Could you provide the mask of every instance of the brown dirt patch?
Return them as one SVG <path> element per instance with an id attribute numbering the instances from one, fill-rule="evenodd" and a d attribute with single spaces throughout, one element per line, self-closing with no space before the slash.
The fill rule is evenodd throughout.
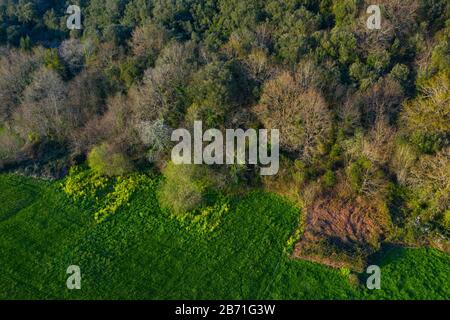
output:
<path id="1" fill-rule="evenodd" d="M 303 236 L 295 246 L 293 257 L 304 259 L 325 264 L 334 267 L 347 267 L 357 270 L 362 269 L 366 257 L 377 249 L 385 234 L 388 229 L 389 222 L 378 208 L 376 204 L 360 198 L 351 200 L 328 198 L 321 198 L 316 200 L 307 213 L 307 217 Z"/>

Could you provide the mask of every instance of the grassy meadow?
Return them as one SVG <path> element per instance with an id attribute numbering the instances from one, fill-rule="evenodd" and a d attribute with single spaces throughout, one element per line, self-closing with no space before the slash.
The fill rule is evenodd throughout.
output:
<path id="1" fill-rule="evenodd" d="M 231 201 L 229 211 L 224 215 L 219 227 L 210 233 L 203 234 L 189 228 L 160 210 L 154 188 L 135 193 L 129 203 L 104 222 L 96 223 L 90 210 L 72 202 L 62 190 L 60 182 L 49 182 L 12 175 L 0 175 L 0 299 L 450 299 L 450 256 L 435 250 L 391 248 L 377 258 L 382 271 L 382 290 L 370 291 L 363 286 L 366 275 L 362 274 L 349 277 L 337 270 L 309 262 L 290 259 L 284 251 L 286 243 L 296 226 L 299 210 L 274 194 L 255 192 Z M 82 273 L 82 290 L 67 290 L 66 285 L 66 268 L 71 265 L 79 265 Z"/>

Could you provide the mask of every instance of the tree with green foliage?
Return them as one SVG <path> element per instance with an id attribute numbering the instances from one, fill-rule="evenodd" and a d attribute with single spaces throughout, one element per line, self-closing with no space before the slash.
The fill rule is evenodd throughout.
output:
<path id="1" fill-rule="evenodd" d="M 449 72 L 441 72 L 421 85 L 420 89 L 422 94 L 415 99 L 405 103 L 402 115 L 403 118 L 406 122 L 408 128 L 412 131 L 421 131 L 427 133 L 435 133 L 443 135 L 447 135 L 450 134 L 450 110 L 449 106 L 450 100 L 450 92 L 449 88 L 450 84 L 450 76 Z"/>
<path id="2" fill-rule="evenodd" d="M 88 164 L 91 169 L 96 172 L 102 175 L 111 176 L 120 176 L 132 172 L 133 166 L 131 162 L 126 155 L 121 152 L 115 150 L 112 146 L 107 143 L 103 143 L 95 147 L 91 150 L 88 156 Z"/>
<path id="3" fill-rule="evenodd" d="M 198 208 L 203 205 L 210 203 L 214 198 L 217 188 L 221 188 L 225 182 L 222 177 L 218 176 L 211 168 L 205 165 L 179 165 L 169 162 L 163 172 L 164 180 L 158 192 L 158 198 L 161 206 L 170 210 L 174 213 L 179 215 L 191 210 Z"/>
<path id="4" fill-rule="evenodd" d="M 236 103 L 238 96 L 236 79 L 233 78 L 233 74 L 230 68 L 230 64 L 217 61 L 206 65 L 193 75 L 192 81 L 189 85 L 188 92 L 192 103 L 187 110 L 186 121 L 191 126 L 195 120 L 202 120 L 206 127 L 215 128 L 221 126 L 225 121 L 225 117 L 232 109 Z"/>

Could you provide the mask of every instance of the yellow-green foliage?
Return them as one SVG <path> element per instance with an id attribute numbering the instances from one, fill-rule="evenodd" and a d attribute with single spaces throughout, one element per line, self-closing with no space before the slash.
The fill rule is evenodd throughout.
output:
<path id="1" fill-rule="evenodd" d="M 303 187 L 308 178 L 309 173 L 308 168 L 302 161 L 298 160 L 293 161 L 284 156 L 280 156 L 280 169 L 277 175 L 263 177 L 262 181 L 266 190 L 276 193 L 284 197 L 297 204 L 303 204 L 303 200 L 301 196 Z"/>
<path id="2" fill-rule="evenodd" d="M 347 278 L 348 277 L 350 276 L 351 272 L 352 271 L 348 268 L 346 267 L 342 267 L 339 269 L 341 274 L 342 275 Z"/>
<path id="3" fill-rule="evenodd" d="M 95 208 L 94 218 L 97 222 L 101 222 L 113 214 L 120 208 L 128 204 L 129 200 L 136 191 L 154 186 L 155 182 L 151 178 L 144 174 L 133 174 L 126 177 L 108 178 L 90 170 L 84 170 L 77 167 L 73 167 L 65 181 L 62 185 L 64 192 L 72 199 L 76 202 Z"/>
<path id="4" fill-rule="evenodd" d="M 300 239 L 303 229 L 298 227 L 290 237 L 287 242 L 285 248 L 285 252 L 289 253 L 293 250 L 294 246 Z"/>
<path id="5" fill-rule="evenodd" d="M 368 196 L 373 195 L 381 191 L 385 186 L 386 182 L 384 181 L 383 172 L 376 167 L 370 160 L 365 157 L 361 157 L 350 165 L 347 169 L 347 176 L 354 192 Z"/>
<path id="6" fill-rule="evenodd" d="M 186 226 L 188 230 L 194 230 L 201 234 L 205 234 L 213 231 L 220 225 L 223 216 L 229 212 L 230 208 L 227 200 L 223 199 L 213 205 L 209 206 L 180 215 L 173 215 L 173 217 L 179 220 L 182 224 Z"/>
<path id="7" fill-rule="evenodd" d="M 110 176 L 118 176 L 123 175 L 129 173 L 133 170 L 133 166 L 131 162 L 125 154 L 115 151 L 108 145 L 108 144 L 104 143 L 100 145 L 95 147 L 91 151 L 88 156 L 88 164 L 91 169 L 100 174 Z"/>
<path id="8" fill-rule="evenodd" d="M 450 231 L 450 209 L 446 211 L 443 216 L 443 221 L 442 225 L 446 228 L 447 231 Z"/>
<path id="9" fill-rule="evenodd" d="M 89 200 L 98 200 L 98 193 L 107 187 L 110 181 L 110 178 L 105 177 L 93 172 L 88 170 L 84 170 L 79 167 L 71 167 L 69 174 L 62 185 L 65 193 L 71 198 L 75 201 L 85 202 Z"/>
<path id="10" fill-rule="evenodd" d="M 127 177 L 118 177 L 115 184 L 112 192 L 107 194 L 106 197 L 104 206 L 96 212 L 94 217 L 97 222 L 102 222 L 111 215 L 115 213 L 119 208 L 125 205 L 129 205 L 129 201 L 132 195 L 139 189 L 149 184 L 152 184 L 152 182 L 146 175 L 140 174 L 134 174 Z"/>
<path id="11" fill-rule="evenodd" d="M 421 85 L 421 89 L 422 95 L 404 105 L 404 109 L 403 116 L 409 129 L 412 131 L 420 131 L 430 134 L 435 133 L 444 134 L 448 134 L 450 130 L 450 72 L 446 71 L 447 72 L 441 72 Z"/>
<path id="12" fill-rule="evenodd" d="M 162 207 L 167 209 L 176 214 L 182 214 L 200 207 L 208 201 L 208 192 L 220 184 L 220 178 L 207 165 L 176 165 L 170 162 L 163 171 L 165 179 L 158 192 L 158 198 Z"/>
<path id="13" fill-rule="evenodd" d="M 298 224 L 293 233 L 289 238 L 285 245 L 284 249 L 284 253 L 291 254 L 295 246 L 295 245 L 300 239 L 305 229 L 306 220 L 306 214 L 299 214 L 299 219 Z"/>
<path id="14" fill-rule="evenodd" d="M 448 229 L 449 223 L 449 218 L 445 218 L 450 207 L 450 146 L 443 149 L 434 155 L 423 155 L 418 160 L 411 168 L 407 181 L 409 186 L 413 192 L 416 200 L 415 206 L 421 217 L 422 221 L 435 220 Z"/>
<path id="15" fill-rule="evenodd" d="M 164 180 L 160 186 L 157 194 L 160 205 L 167 213 L 180 222 L 189 229 L 193 229 L 202 234 L 213 231 L 220 224 L 222 216 L 229 211 L 229 204 L 226 198 L 221 197 L 217 189 L 220 189 L 224 181 L 221 176 L 213 171 L 208 166 L 194 165 L 176 165 L 170 162 L 164 170 Z"/>
<path id="16" fill-rule="evenodd" d="M 103 176 L 91 170 L 86 170 L 79 167 L 73 167 L 62 185 L 63 191 L 74 201 L 87 207 L 94 208 L 94 220 L 99 223 L 116 213 L 121 208 L 129 205 L 131 198 L 137 191 L 150 189 L 155 191 L 158 181 L 144 174 L 135 173 L 124 177 L 122 176 L 112 178 Z M 185 209 L 184 211 L 171 211 L 170 214 L 189 229 L 195 229 L 201 234 L 213 231 L 219 226 L 222 216 L 230 210 L 228 202 L 225 198 L 221 198 L 208 205 L 204 204 L 198 208 Z M 206 182 L 195 181 L 201 184 Z M 174 197 L 178 196 L 175 192 Z M 182 188 L 183 184 L 178 187 Z"/>

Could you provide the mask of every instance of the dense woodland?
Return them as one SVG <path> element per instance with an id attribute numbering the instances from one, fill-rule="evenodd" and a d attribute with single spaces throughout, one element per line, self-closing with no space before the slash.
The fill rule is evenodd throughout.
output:
<path id="1" fill-rule="evenodd" d="M 366 9 L 374 1 L 354 0 L 95 0 L 88 1 L 0 0 L 0 168 L 5 172 L 17 172 L 48 178 L 63 178 L 73 166 L 83 166 L 103 176 L 126 176 L 136 172 L 147 172 L 164 177 L 158 195 L 162 205 L 179 214 L 201 207 L 218 195 L 237 194 L 260 188 L 282 195 L 299 206 L 302 212 L 293 255 L 335 266 L 349 265 L 357 267 L 383 243 L 396 243 L 411 246 L 431 246 L 450 252 L 450 36 L 449 2 L 445 0 L 378 0 L 382 13 L 381 30 L 368 30 Z M 261 178 L 255 166 L 177 166 L 170 162 L 170 131 L 177 128 L 191 128 L 195 119 L 210 128 L 257 128 L 280 129 L 282 158 L 279 174 Z M 66 9 L 71 4 L 80 4 L 83 30 L 68 30 Z"/>

